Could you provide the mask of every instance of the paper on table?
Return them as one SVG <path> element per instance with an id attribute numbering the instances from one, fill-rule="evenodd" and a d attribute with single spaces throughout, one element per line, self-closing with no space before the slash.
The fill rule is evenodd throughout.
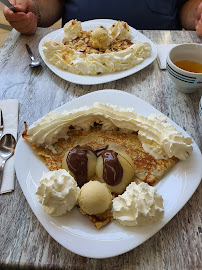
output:
<path id="1" fill-rule="evenodd" d="M 18 119 L 18 100 L 14 99 L 11 99 L 7 100 L 0 100 L 0 109 L 2 109 L 4 126 L 3 135 L 7 133 L 9 133 L 13 135 L 16 139 L 17 140 Z M 8 159 L 5 165 L 2 182 L 0 193 L 2 194 L 5 193 L 10 192 L 15 189 L 14 188 L 15 171 L 14 168 L 14 156 L 13 156 L 9 159 Z M 0 162 L 2 162 L 2 160 L 0 157 Z"/>
<path id="2" fill-rule="evenodd" d="M 162 44 L 160 45 L 156 45 L 157 49 L 157 61 L 159 65 L 160 69 L 166 69 L 166 59 L 171 49 L 177 45 L 179 44 Z"/>

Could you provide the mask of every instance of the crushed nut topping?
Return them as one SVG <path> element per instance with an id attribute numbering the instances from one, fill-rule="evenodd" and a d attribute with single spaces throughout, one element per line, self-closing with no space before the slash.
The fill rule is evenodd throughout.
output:
<path id="1" fill-rule="evenodd" d="M 117 52 L 125 49 L 129 47 L 134 43 L 129 40 L 121 40 L 115 39 L 111 41 L 111 43 L 107 49 L 96 49 L 91 47 L 90 44 L 90 39 L 92 31 L 91 30 L 89 31 L 82 31 L 81 34 L 82 34 L 81 37 L 77 37 L 76 39 L 63 43 L 67 46 L 67 49 L 72 49 L 81 52 L 85 54 L 100 54 L 113 52 Z"/>

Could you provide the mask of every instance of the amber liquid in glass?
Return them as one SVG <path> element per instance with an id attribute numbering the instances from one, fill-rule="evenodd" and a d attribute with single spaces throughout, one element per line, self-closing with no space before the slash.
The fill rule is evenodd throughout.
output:
<path id="1" fill-rule="evenodd" d="M 192 72 L 198 73 L 202 73 L 202 64 L 201 64 L 197 62 L 186 60 L 180 60 L 182 61 L 178 61 L 174 62 L 175 65 L 180 68 L 187 71 Z"/>

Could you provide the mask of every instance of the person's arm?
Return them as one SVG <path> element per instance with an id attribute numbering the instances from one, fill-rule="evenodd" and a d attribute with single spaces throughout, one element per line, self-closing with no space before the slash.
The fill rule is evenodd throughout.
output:
<path id="1" fill-rule="evenodd" d="M 187 30 L 196 30 L 199 35 L 201 35 L 202 33 L 202 0 L 188 0 L 183 6 L 180 12 L 180 19 L 182 27 Z"/>
<path id="2" fill-rule="evenodd" d="M 5 6 L 3 11 L 6 19 L 10 24 L 14 28 L 18 31 L 24 34 L 33 34 L 38 26 L 48 27 L 57 21 L 61 17 L 63 5 L 63 0 L 26 0 L 9 0 L 16 8 L 20 12 L 14 13 L 9 9 Z"/>
<path id="3" fill-rule="evenodd" d="M 62 0 L 35 0 L 34 2 L 37 4 L 40 12 L 41 18 L 40 22 L 40 26 L 45 27 L 49 27 L 61 18 L 64 1 Z"/>

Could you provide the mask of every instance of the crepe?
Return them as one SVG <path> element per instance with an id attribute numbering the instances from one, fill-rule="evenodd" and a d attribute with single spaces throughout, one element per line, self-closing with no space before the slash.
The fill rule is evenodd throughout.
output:
<path id="1" fill-rule="evenodd" d="M 61 169 L 62 167 L 62 160 L 66 152 L 78 145 L 87 145 L 93 148 L 101 147 L 105 145 L 109 145 L 109 149 L 124 150 L 132 159 L 134 163 L 135 177 L 140 180 L 152 185 L 162 178 L 168 170 L 174 166 L 178 159 L 175 157 L 167 159 L 156 159 L 152 156 L 145 152 L 139 139 L 136 133 L 124 133 L 117 131 L 104 131 L 97 127 L 93 127 L 90 131 L 82 130 L 73 130 L 68 132 L 68 139 L 59 139 L 53 146 L 57 153 L 54 153 L 50 150 L 41 146 L 39 147 L 36 146 L 29 141 L 29 136 L 27 136 L 26 131 L 23 134 L 23 138 L 27 140 L 37 154 L 46 165 L 51 171 Z"/>
<path id="2" fill-rule="evenodd" d="M 104 213 L 103 214 L 98 216 L 94 215 L 89 215 L 80 211 L 83 215 L 87 216 L 92 223 L 94 224 L 97 229 L 99 229 L 111 222 L 113 220 L 113 216 L 110 208 L 109 210 L 108 210 Z"/>
<path id="3" fill-rule="evenodd" d="M 152 156 L 144 151 L 142 145 L 135 132 L 131 133 L 125 133 L 118 131 L 103 131 L 100 126 L 96 126 L 91 128 L 91 130 L 72 130 L 68 132 L 68 138 L 66 139 L 60 138 L 56 143 L 52 144 L 56 151 L 56 153 L 54 153 L 49 149 L 42 147 L 43 146 L 38 147 L 29 141 L 29 137 L 27 134 L 27 127 L 23 134 L 23 138 L 28 142 L 36 153 L 51 171 L 61 169 L 64 156 L 69 150 L 78 145 L 87 145 L 93 148 L 93 149 L 109 145 L 108 149 L 112 149 L 115 151 L 123 151 L 130 156 L 134 164 L 135 176 L 131 181 L 135 181 L 138 182 L 143 181 L 151 185 L 153 185 L 163 177 L 167 171 L 175 165 L 178 159 L 174 157 L 167 159 L 156 159 Z M 108 211 L 103 214 L 98 216 L 94 216 L 86 215 L 95 226 L 99 229 L 103 226 L 112 221 L 112 215 L 111 211 Z M 98 180 L 95 175 L 93 180 Z M 114 194 L 115 197 L 119 194 Z"/>

